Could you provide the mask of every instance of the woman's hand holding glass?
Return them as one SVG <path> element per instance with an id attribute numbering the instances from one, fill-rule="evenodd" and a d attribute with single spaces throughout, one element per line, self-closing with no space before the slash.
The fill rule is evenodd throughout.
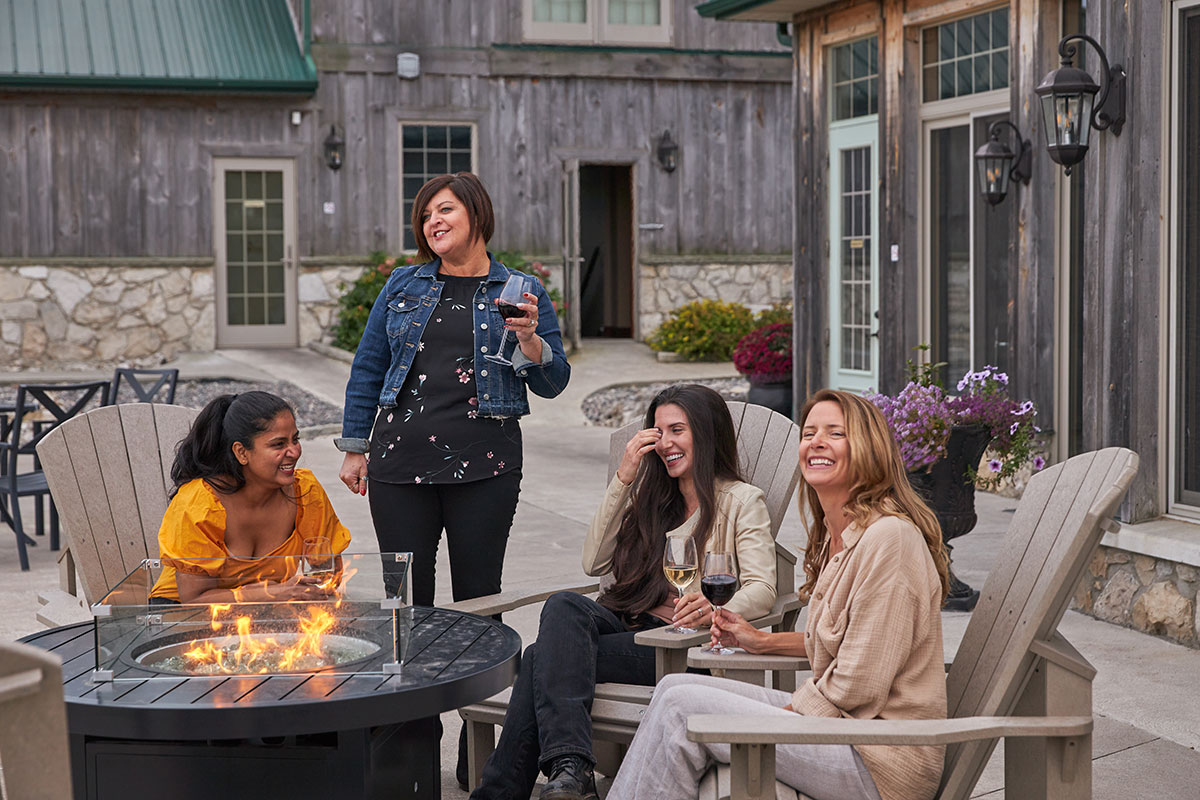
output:
<path id="1" fill-rule="evenodd" d="M 711 605 L 700 592 L 689 592 L 676 599 L 672 624 L 676 626 L 696 629 L 700 629 L 711 625 Z"/>
<path id="2" fill-rule="evenodd" d="M 519 272 L 511 272 L 495 303 L 505 321 L 499 352 L 486 355 L 484 359 L 501 364 L 510 365 L 512 361 L 503 355 L 510 330 L 516 335 L 519 347 L 523 349 L 531 343 L 537 327 L 537 312 L 536 297 L 528 292 L 530 278 Z M 527 301 L 533 299 L 533 304 Z"/>
<path id="3" fill-rule="evenodd" d="M 747 653 L 756 654 L 767 652 L 770 633 L 752 626 L 740 614 L 719 608 L 713 615 L 710 631 L 713 646 L 740 647 Z"/>

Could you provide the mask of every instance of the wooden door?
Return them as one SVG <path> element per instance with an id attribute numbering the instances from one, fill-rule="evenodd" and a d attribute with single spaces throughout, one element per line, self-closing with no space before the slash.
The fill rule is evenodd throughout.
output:
<path id="1" fill-rule="evenodd" d="M 214 159 L 214 228 L 216 263 L 216 335 L 218 347 L 293 347 L 298 344 L 295 250 L 296 214 L 293 163 L 288 159 L 228 159 Z"/>

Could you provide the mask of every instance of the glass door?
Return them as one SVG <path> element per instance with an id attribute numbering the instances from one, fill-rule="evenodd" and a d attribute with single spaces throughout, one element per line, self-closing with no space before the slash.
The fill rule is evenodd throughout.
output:
<path id="1" fill-rule="evenodd" d="M 217 159 L 214 163 L 215 184 L 216 299 L 217 345 L 221 347 L 256 346 L 297 346 L 296 299 L 294 179 L 291 160 Z"/>

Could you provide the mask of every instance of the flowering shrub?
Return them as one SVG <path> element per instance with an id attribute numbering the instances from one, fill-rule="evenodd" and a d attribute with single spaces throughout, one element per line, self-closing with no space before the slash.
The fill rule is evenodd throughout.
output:
<path id="1" fill-rule="evenodd" d="M 792 322 L 777 322 L 757 329 L 747 334 L 739 340 L 733 351 L 733 363 L 739 373 L 747 375 L 755 382 L 778 382 L 791 375 L 793 370 L 792 349 Z"/>
<path id="2" fill-rule="evenodd" d="M 741 303 L 705 299 L 691 302 L 674 310 L 669 318 L 648 338 L 647 343 L 653 350 L 675 352 L 690 360 L 727 361 L 739 340 L 754 328 L 753 313 Z"/>
<path id="3" fill-rule="evenodd" d="M 978 474 L 973 464 L 969 469 L 969 476 L 983 488 L 992 488 L 1013 475 L 1030 460 L 1035 471 L 1044 468 L 1044 458 L 1032 455 L 1039 443 L 1037 437 L 1041 430 L 1034 423 L 1036 409 L 1031 401 L 1017 402 L 1008 396 L 1008 376 L 993 366 L 985 366 L 980 372 L 968 372 L 956 385 L 958 396 L 948 395 L 936 382 L 936 372 L 940 365 L 916 367 L 909 361 L 910 381 L 896 397 L 867 393 L 866 397 L 881 409 L 899 445 L 906 469 L 915 470 L 927 467 L 945 455 L 950 429 L 956 425 L 985 427 L 992 437 L 986 452 L 989 457 L 987 473 Z"/>

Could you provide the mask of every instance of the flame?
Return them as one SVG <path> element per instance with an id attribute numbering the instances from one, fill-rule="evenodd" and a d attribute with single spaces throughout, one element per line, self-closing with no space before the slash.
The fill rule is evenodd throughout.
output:
<path id="1" fill-rule="evenodd" d="M 190 642 L 191 648 L 184 653 L 189 669 L 204 673 L 216 673 L 239 674 L 256 673 L 262 674 L 295 668 L 304 656 L 324 661 L 323 637 L 337 622 L 330 612 L 317 606 L 309 606 L 306 615 L 297 618 L 300 634 L 293 644 L 285 646 L 272 636 L 254 635 L 252 618 L 246 615 L 238 616 L 235 621 L 238 636 Z M 219 631 L 225 623 L 217 617 L 233 608 L 226 604 L 213 604 L 211 628 Z M 232 646 L 231 639 L 236 640 L 236 649 Z"/>
<path id="2" fill-rule="evenodd" d="M 223 622 L 218 619 L 219 615 L 230 610 L 233 606 L 230 604 L 213 604 L 210 606 L 211 614 L 211 626 L 214 631 L 219 631 L 223 626 Z"/>

